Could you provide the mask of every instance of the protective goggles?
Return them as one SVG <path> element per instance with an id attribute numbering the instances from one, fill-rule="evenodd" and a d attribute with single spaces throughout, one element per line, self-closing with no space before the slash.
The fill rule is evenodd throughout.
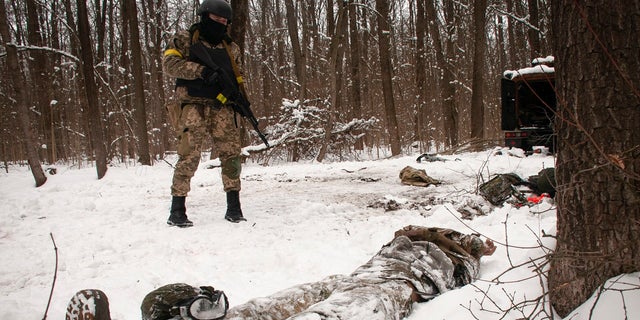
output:
<path id="1" fill-rule="evenodd" d="M 224 318 L 228 309 L 228 303 L 227 298 L 223 291 L 216 290 L 211 293 L 207 292 L 203 293 L 184 303 L 179 306 L 180 315 L 182 319 L 191 320 L 215 320 Z"/>

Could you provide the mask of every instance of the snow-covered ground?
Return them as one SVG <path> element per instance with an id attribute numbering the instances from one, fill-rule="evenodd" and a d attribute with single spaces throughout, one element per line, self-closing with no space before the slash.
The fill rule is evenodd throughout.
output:
<path id="1" fill-rule="evenodd" d="M 164 162 L 151 166 L 111 166 L 103 179 L 97 181 L 95 168 L 57 167 L 58 174 L 51 175 L 44 186 L 35 189 L 32 176 L 25 167 L 11 167 L 9 173 L 0 173 L 0 319 L 42 319 L 54 279 L 56 257 L 52 237 L 56 243 L 59 262 L 48 319 L 63 319 L 68 301 L 79 289 L 95 288 L 103 290 L 109 297 L 112 320 L 140 319 L 140 302 L 150 290 L 169 283 L 182 282 L 194 285 L 211 285 L 226 292 L 232 306 L 300 283 L 315 281 L 333 274 L 348 274 L 365 262 L 390 240 L 395 230 L 410 224 L 453 228 L 465 233 L 478 232 L 496 241 L 499 251 L 481 261 L 480 279 L 472 285 L 445 293 L 430 302 L 418 304 L 409 319 L 499 319 L 503 314 L 496 313 L 526 299 L 534 299 L 543 292 L 540 279 L 529 265 L 504 272 L 515 266 L 539 257 L 547 252 L 538 243 L 553 249 L 554 239 L 542 235 L 555 233 L 555 206 L 549 199 L 537 205 L 517 208 L 509 204 L 494 208 L 474 191 L 493 174 L 513 172 L 525 178 L 555 164 L 553 156 L 518 157 L 492 151 L 443 156 L 447 161 L 416 163 L 416 156 L 374 161 L 281 164 L 265 166 L 249 162 L 243 168 L 242 205 L 249 222 L 234 224 L 224 221 L 225 200 L 218 169 L 199 169 L 192 182 L 192 190 L 187 200 L 187 213 L 196 226 L 185 229 L 166 226 L 172 168 Z M 631 301 L 640 301 L 639 274 L 627 275 L 621 282 L 637 285 L 633 291 L 610 291 L 599 299 L 591 319 L 624 319 L 621 292 L 625 292 L 627 319 L 640 319 L 640 307 L 631 305 Z M 401 185 L 398 174 L 406 166 L 427 170 L 427 174 L 443 182 L 440 186 L 418 187 Z M 457 209 L 478 207 L 489 214 L 463 221 Z M 527 318 L 533 307 L 527 307 L 525 313 L 513 311 L 503 319 Z M 586 306 L 570 319 L 589 319 L 590 305 Z"/>

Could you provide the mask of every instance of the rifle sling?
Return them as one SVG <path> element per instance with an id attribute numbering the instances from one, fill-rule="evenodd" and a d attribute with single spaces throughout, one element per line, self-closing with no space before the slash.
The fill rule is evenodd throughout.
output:
<path id="1" fill-rule="evenodd" d="M 246 97 L 248 97 L 245 90 L 244 85 L 244 81 L 242 76 L 240 73 L 239 68 L 236 62 L 230 47 L 226 40 L 223 40 L 222 43 L 225 48 L 230 59 L 231 65 L 235 76 L 236 82 L 237 82 L 242 94 Z"/>

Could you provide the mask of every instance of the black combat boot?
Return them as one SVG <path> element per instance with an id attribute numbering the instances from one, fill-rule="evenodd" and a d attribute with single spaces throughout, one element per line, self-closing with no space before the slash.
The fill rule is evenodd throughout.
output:
<path id="1" fill-rule="evenodd" d="M 239 191 L 228 191 L 227 194 L 227 209 L 225 219 L 231 222 L 237 223 L 241 221 L 247 221 L 243 216 L 242 211 L 240 205 L 239 195 Z"/>
<path id="2" fill-rule="evenodd" d="M 172 196 L 172 202 L 170 211 L 170 215 L 167 221 L 168 225 L 184 228 L 193 226 L 192 221 L 188 220 L 186 213 L 186 209 L 185 204 L 186 196 Z"/>

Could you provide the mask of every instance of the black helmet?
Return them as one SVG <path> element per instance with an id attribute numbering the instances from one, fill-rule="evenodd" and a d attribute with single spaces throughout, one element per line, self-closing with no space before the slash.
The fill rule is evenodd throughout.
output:
<path id="1" fill-rule="evenodd" d="M 232 9 L 228 1 L 224 0 L 204 0 L 198 9 L 197 13 L 201 16 L 208 13 L 212 13 L 216 15 L 227 19 L 230 24 L 232 17 Z"/>

